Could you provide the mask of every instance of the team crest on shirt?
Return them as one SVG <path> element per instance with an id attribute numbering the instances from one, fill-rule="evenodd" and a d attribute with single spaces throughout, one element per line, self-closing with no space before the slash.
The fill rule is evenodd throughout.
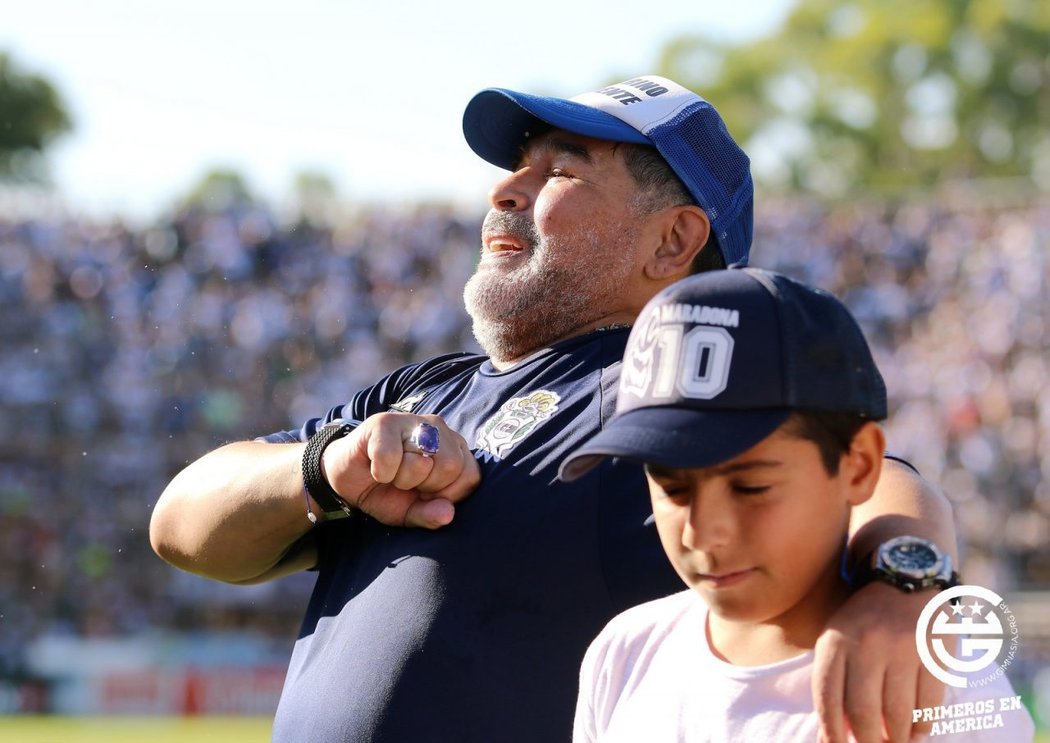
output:
<path id="1" fill-rule="evenodd" d="M 391 410 L 395 410 L 401 412 L 410 413 L 419 402 L 426 396 L 425 391 L 402 399 L 389 406 Z"/>
<path id="2" fill-rule="evenodd" d="M 475 446 L 498 458 L 502 458 L 519 443 L 532 434 L 552 417 L 557 410 L 560 396 L 553 391 L 541 390 L 524 397 L 513 398 L 504 403 L 500 408 L 479 430 Z"/>

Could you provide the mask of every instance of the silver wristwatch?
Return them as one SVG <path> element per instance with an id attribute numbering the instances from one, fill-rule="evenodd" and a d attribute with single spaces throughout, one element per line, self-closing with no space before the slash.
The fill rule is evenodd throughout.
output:
<path id="1" fill-rule="evenodd" d="M 868 560 L 863 561 L 850 585 L 855 589 L 867 584 L 872 580 L 880 580 L 909 593 L 935 587 L 940 590 L 961 584 L 958 573 L 954 572 L 951 557 L 931 541 L 913 536 L 900 536 L 881 543 Z"/>

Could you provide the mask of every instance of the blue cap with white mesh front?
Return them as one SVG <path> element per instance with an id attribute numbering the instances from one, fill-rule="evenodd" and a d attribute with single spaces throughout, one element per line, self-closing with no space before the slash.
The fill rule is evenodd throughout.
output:
<path id="1" fill-rule="evenodd" d="M 752 238 L 753 216 L 753 187 L 748 157 L 730 135 L 718 112 L 705 99 L 669 79 L 649 74 L 568 99 L 538 96 L 495 87 L 481 91 L 468 103 L 462 125 L 467 142 L 480 157 L 506 170 L 517 167 L 524 143 L 539 122 L 574 133 L 605 140 L 654 146 L 687 188 L 696 203 L 706 212 L 727 265 L 747 263 Z"/>
<path id="2" fill-rule="evenodd" d="M 559 470 L 562 480 L 575 480 L 607 456 L 677 468 L 701 468 L 724 462 L 750 449 L 776 430 L 795 410 L 851 414 L 863 420 L 882 420 L 887 414 L 886 387 L 862 331 L 846 307 L 832 295 L 771 271 L 743 267 L 692 275 L 662 290 L 644 307 L 629 337 L 621 369 L 615 414 L 606 426 L 567 458 Z"/>

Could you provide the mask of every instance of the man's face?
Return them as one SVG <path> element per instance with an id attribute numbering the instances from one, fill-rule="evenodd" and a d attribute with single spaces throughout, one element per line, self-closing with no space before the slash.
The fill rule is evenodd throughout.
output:
<path id="1" fill-rule="evenodd" d="M 797 635 L 824 626 L 823 612 L 840 591 L 839 570 L 849 513 L 849 490 L 845 487 L 844 472 L 829 477 L 815 443 L 777 431 L 748 451 L 720 465 L 695 469 L 646 468 L 655 518 L 663 547 L 679 575 L 710 607 L 713 640 L 718 622 L 773 623 Z"/>
<path id="2" fill-rule="evenodd" d="M 518 169 L 494 187 L 489 195 L 492 206 L 483 226 L 481 261 L 463 292 L 467 309 L 473 319 L 475 336 L 484 349 L 497 360 L 514 361 L 553 342 L 603 324 L 602 319 L 633 310 L 628 299 L 642 276 L 642 242 L 648 220 L 635 207 L 639 188 L 624 164 L 621 145 L 555 130 L 537 137 L 526 146 Z"/>

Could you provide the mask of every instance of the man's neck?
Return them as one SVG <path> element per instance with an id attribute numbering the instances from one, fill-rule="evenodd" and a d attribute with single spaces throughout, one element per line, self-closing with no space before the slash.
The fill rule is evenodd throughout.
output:
<path id="1" fill-rule="evenodd" d="M 506 371 L 557 344 L 567 340 L 592 333 L 631 328 L 631 322 L 615 320 L 596 326 L 592 324 L 585 329 L 562 338 L 548 345 L 531 351 L 514 359 L 502 359 L 489 354 L 491 364 L 499 371 Z"/>

